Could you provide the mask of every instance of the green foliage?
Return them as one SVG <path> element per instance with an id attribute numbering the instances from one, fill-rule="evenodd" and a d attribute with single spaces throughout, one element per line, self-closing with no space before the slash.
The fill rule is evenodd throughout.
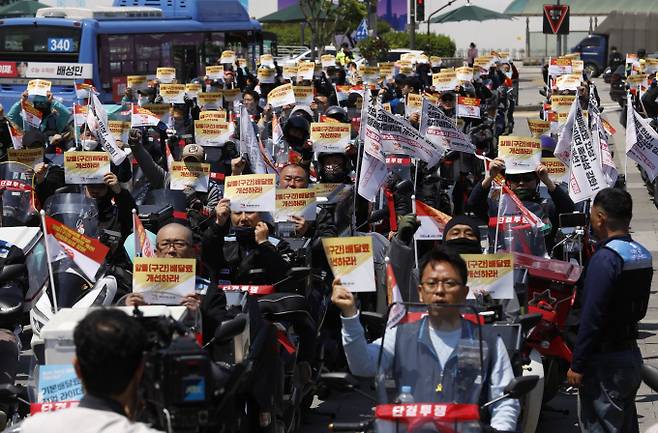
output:
<path id="1" fill-rule="evenodd" d="M 376 38 L 369 37 L 358 42 L 357 46 L 361 55 L 367 60 L 370 65 L 374 65 L 378 62 L 382 62 L 386 60 L 386 54 L 390 48 L 388 43 L 383 39 L 378 37 Z"/>
<path id="2" fill-rule="evenodd" d="M 434 34 L 416 33 L 416 45 L 415 49 L 424 51 L 428 55 L 433 55 L 443 57 L 453 57 L 456 48 L 455 43 L 447 36 Z M 410 35 L 406 32 L 387 32 L 381 36 L 388 44 L 391 49 L 398 48 L 410 48 Z"/>
<path id="3" fill-rule="evenodd" d="M 301 33 L 300 24 L 272 23 L 263 23 L 263 31 L 272 32 L 277 35 L 277 40 L 279 45 L 301 45 Z M 309 30 L 305 31 L 305 43 L 309 45 L 311 37 Z"/>
<path id="4" fill-rule="evenodd" d="M 376 28 L 377 34 L 381 36 L 382 35 L 391 31 L 393 29 L 392 28 L 388 22 L 382 19 L 378 19 L 376 23 Z"/>
<path id="5" fill-rule="evenodd" d="M 336 22 L 335 33 L 340 34 L 351 33 L 357 28 L 363 18 L 366 17 L 367 11 L 365 4 L 360 2 L 357 0 L 340 0 L 338 8 L 334 9 L 334 14 L 335 12 L 337 20 Z"/>

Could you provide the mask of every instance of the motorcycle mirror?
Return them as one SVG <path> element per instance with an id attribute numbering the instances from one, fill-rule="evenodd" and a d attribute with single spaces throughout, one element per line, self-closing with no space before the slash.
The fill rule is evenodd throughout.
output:
<path id="1" fill-rule="evenodd" d="M 658 368 L 645 362 L 642 366 L 642 379 L 646 385 L 650 387 L 654 391 L 658 392 Z"/>
<path id="2" fill-rule="evenodd" d="M 217 343 L 222 343 L 232 339 L 235 336 L 239 334 L 244 330 L 248 320 L 247 321 L 248 316 L 243 313 L 239 313 L 235 318 L 222 322 L 216 329 L 214 334 L 214 338 Z"/>
<path id="3" fill-rule="evenodd" d="M 542 89 L 544 88 L 540 89 L 539 88 L 539 92 L 541 95 L 546 97 L 547 95 L 546 89 Z"/>
<path id="4" fill-rule="evenodd" d="M 258 277 L 264 277 L 265 275 L 265 270 L 262 268 L 253 268 L 255 269 L 251 269 L 248 271 L 248 275 L 250 279 Z"/>
<path id="5" fill-rule="evenodd" d="M 401 194 L 405 194 L 409 193 L 413 191 L 414 187 L 413 183 L 408 178 L 397 183 L 394 187 L 394 191 Z"/>
<path id="6" fill-rule="evenodd" d="M 287 276 L 293 279 L 298 278 L 306 277 L 311 271 L 311 267 L 293 267 L 287 272 Z"/>
<path id="7" fill-rule="evenodd" d="M 521 330 L 524 334 L 533 327 L 542 319 L 542 315 L 539 313 L 533 313 L 529 314 L 525 314 L 518 317 L 515 321 L 516 323 L 521 325 Z"/>
<path id="8" fill-rule="evenodd" d="M 535 387 L 539 380 L 539 376 L 535 375 L 529 375 L 527 376 L 521 376 L 513 378 L 511 382 L 504 388 L 504 394 L 511 398 L 518 398 L 528 393 Z"/>
<path id="9" fill-rule="evenodd" d="M 328 372 L 320 374 L 321 381 L 331 388 L 338 390 L 352 390 L 358 387 L 359 383 L 357 379 L 353 376 L 348 373 L 340 372 Z"/>

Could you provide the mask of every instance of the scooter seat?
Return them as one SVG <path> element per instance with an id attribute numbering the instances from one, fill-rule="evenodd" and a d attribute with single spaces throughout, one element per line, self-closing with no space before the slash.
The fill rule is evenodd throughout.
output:
<path id="1" fill-rule="evenodd" d="M 9 384 L 0 384 L 0 402 L 5 402 L 13 400 L 17 397 L 20 391 L 16 386 Z"/>
<path id="2" fill-rule="evenodd" d="M 258 306 L 260 311 L 264 316 L 279 320 L 293 319 L 301 317 L 306 318 L 310 318 L 306 298 L 302 295 L 290 293 L 275 293 L 258 298 Z"/>
<path id="3" fill-rule="evenodd" d="M 21 298 L 8 297 L 4 297 L 0 294 L 0 317 L 12 316 L 22 311 L 23 307 L 23 302 Z"/>

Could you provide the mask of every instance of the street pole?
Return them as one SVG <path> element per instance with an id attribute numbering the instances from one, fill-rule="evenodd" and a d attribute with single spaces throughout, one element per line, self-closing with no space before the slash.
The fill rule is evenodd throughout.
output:
<path id="1" fill-rule="evenodd" d="M 561 36 L 558 32 L 558 34 L 556 34 L 556 57 L 558 57 L 560 56 L 561 48 Z M 560 6 L 560 0 L 557 0 L 557 6 Z"/>
<path id="2" fill-rule="evenodd" d="M 415 14 L 415 0 L 409 0 L 410 22 L 409 21 L 410 29 L 410 47 L 411 49 L 415 49 Z"/>

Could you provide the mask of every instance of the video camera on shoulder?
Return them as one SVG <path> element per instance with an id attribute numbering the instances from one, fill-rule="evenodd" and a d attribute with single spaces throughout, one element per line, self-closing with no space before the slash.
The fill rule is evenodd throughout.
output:
<path id="1" fill-rule="evenodd" d="M 147 333 L 147 350 L 145 356 L 145 368 L 141 388 L 145 403 L 145 408 L 141 417 L 142 421 L 150 423 L 158 430 L 182 432 L 202 432 L 216 430 L 219 423 L 219 416 L 214 398 L 217 387 L 212 372 L 212 359 L 197 343 L 194 337 L 180 323 L 169 317 L 160 316 L 154 317 L 136 317 Z"/>

